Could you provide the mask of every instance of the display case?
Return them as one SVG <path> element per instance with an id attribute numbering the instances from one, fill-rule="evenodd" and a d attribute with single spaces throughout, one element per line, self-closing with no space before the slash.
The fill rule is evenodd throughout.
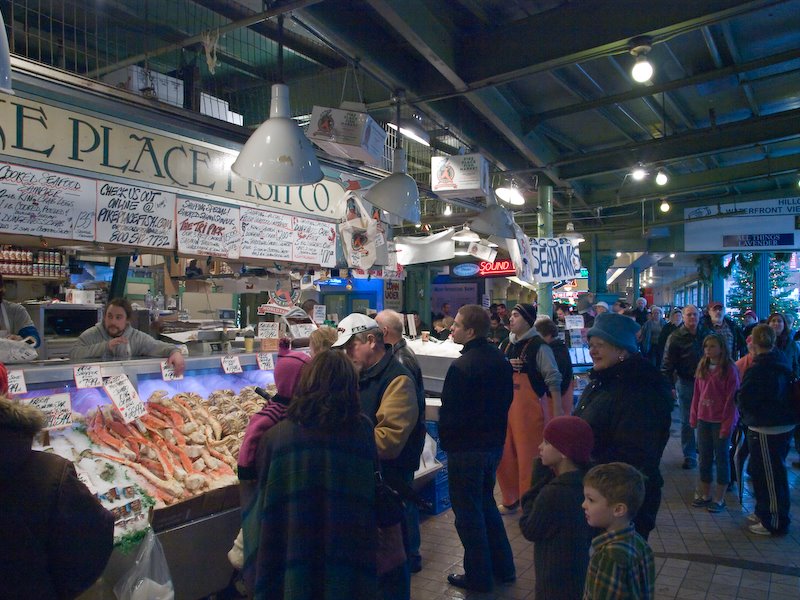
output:
<path id="1" fill-rule="evenodd" d="M 188 500 L 153 511 L 152 526 L 162 544 L 171 573 L 176 597 L 191 599 L 205 597 L 227 586 L 233 571 L 227 559 L 227 554 L 240 526 L 238 485 L 211 490 Z M 164 391 L 171 395 L 181 392 L 194 392 L 205 398 L 214 391 L 228 389 L 237 393 L 247 386 L 269 387 L 274 381 L 273 370 L 259 370 L 255 354 L 238 354 L 243 373 L 226 375 L 221 368 L 221 356 L 187 357 L 184 379 L 176 381 L 163 381 L 160 365 L 162 359 L 146 359 L 115 362 L 65 362 L 54 365 L 20 365 L 28 392 L 15 397 L 28 398 L 59 393 L 69 393 L 73 411 L 84 414 L 96 407 L 111 403 L 103 388 L 77 389 L 74 378 L 74 367 L 87 364 L 100 364 L 103 376 L 127 374 L 143 401 L 156 391 Z M 115 550 L 104 574 L 93 587 L 83 595 L 82 599 L 114 599 L 113 586 L 135 560 L 135 552 L 124 554 Z"/>
<path id="2" fill-rule="evenodd" d="M 63 303 L 40 303 L 24 305 L 40 335 L 41 345 L 38 350 L 40 358 L 45 359 L 68 357 L 71 349 L 82 332 L 93 326 L 101 320 L 103 315 L 103 307 L 98 305 L 91 305 L 71 304 Z"/>

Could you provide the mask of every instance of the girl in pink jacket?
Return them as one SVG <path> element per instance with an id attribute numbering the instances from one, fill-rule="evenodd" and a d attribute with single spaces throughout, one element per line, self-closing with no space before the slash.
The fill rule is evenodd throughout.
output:
<path id="1" fill-rule="evenodd" d="M 737 366 L 730 359 L 725 340 L 717 334 L 710 334 L 703 341 L 704 354 L 699 362 L 695 375 L 694 392 L 690 412 L 690 425 L 697 429 L 699 474 L 699 483 L 692 506 L 705 508 L 712 513 L 718 513 L 725 509 L 724 495 L 730 480 L 730 461 L 729 456 L 730 440 L 737 416 L 734 398 L 740 382 Z M 716 466 L 716 484 L 712 490 L 712 471 Z"/>

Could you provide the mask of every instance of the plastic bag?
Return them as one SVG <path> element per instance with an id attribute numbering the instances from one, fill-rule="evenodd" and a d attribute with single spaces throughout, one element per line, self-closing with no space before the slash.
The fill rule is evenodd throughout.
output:
<path id="1" fill-rule="evenodd" d="M 385 238 L 381 232 L 379 236 L 378 224 L 367 211 L 359 196 L 349 190 L 345 196 L 346 208 L 345 220 L 338 227 L 344 255 L 349 267 L 354 268 L 369 269 L 376 263 L 377 244 L 379 240 L 385 246 Z"/>
<path id="2" fill-rule="evenodd" d="M 32 361 L 38 358 L 38 353 L 34 346 L 36 342 L 33 337 L 27 337 L 21 340 L 11 340 L 7 338 L 0 338 L 0 362 L 8 364 L 28 362 Z"/>
<path id="3" fill-rule="evenodd" d="M 114 587 L 114 592 L 119 600 L 174 600 L 175 596 L 169 568 L 160 543 L 151 529 L 142 542 L 134 565 L 120 580 Z"/>

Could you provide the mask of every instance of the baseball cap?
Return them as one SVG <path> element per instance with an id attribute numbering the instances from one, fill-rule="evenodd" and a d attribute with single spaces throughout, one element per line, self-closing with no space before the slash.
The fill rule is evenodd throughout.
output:
<path id="1" fill-rule="evenodd" d="M 756 319 L 757 319 L 757 314 L 751 309 L 749 309 L 744 312 L 744 316 L 751 316 Z"/>
<path id="2" fill-rule="evenodd" d="M 722 308 L 723 306 L 722 302 L 718 301 L 713 301 L 709 302 L 708 307 L 710 309 L 715 308 L 717 307 Z"/>
<path id="3" fill-rule="evenodd" d="M 599 306 L 603 307 L 607 310 L 609 310 L 609 306 L 607 302 L 603 301 L 598 301 L 592 306 L 596 307 Z"/>
<path id="4" fill-rule="evenodd" d="M 361 313 L 354 313 L 349 315 L 340 321 L 337 328 L 338 338 L 332 345 L 332 347 L 343 347 L 350 339 L 354 335 L 375 329 L 380 329 L 378 323 L 373 319 Z"/>

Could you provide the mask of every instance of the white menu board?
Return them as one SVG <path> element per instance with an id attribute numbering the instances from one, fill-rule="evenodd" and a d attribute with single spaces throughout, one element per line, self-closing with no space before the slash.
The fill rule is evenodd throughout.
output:
<path id="1" fill-rule="evenodd" d="M 335 267 L 336 261 L 336 228 L 334 224 L 298 217 L 294 217 L 294 242 L 293 247 L 294 251 L 293 260 L 297 262 L 316 264 L 325 267 Z"/>
<path id="2" fill-rule="evenodd" d="M 56 173 L 0 162 L 0 232 L 90 241 L 94 240 L 95 212 L 95 181 L 61 173 Z"/>
<path id="3" fill-rule="evenodd" d="M 294 232 L 293 217 L 268 211 L 243 207 L 239 210 L 241 215 L 242 235 L 241 256 L 244 257 L 291 261 Z"/>
<path id="4" fill-rule="evenodd" d="M 96 241 L 145 247 L 175 249 L 175 194 L 131 185 L 127 185 L 104 181 L 97 181 Z"/>
<path id="5" fill-rule="evenodd" d="M 205 256 L 213 256 L 231 259 L 239 258 L 240 242 L 240 215 L 239 208 L 195 200 L 178 196 L 177 201 L 177 236 L 178 250 L 184 253 Z"/>

